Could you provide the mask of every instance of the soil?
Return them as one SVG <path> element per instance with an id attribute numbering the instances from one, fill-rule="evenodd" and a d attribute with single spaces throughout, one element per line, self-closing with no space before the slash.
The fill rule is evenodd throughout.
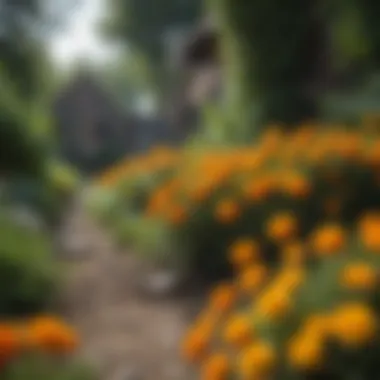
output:
<path id="1" fill-rule="evenodd" d="M 176 297 L 163 294 L 151 296 L 142 293 L 137 285 L 142 282 L 147 274 L 142 268 L 137 257 L 130 253 L 119 251 L 105 233 L 84 213 L 83 208 L 77 203 L 66 221 L 62 239 L 66 244 L 66 254 L 60 258 L 67 269 L 67 276 L 60 306 L 63 316 L 80 332 L 82 343 L 79 354 L 98 371 L 100 380 L 192 380 L 196 378 L 184 364 L 179 356 L 180 341 L 200 303 L 199 296 Z"/>

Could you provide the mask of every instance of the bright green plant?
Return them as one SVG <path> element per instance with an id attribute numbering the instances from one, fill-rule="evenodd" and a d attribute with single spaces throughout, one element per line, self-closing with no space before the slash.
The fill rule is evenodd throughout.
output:
<path id="1" fill-rule="evenodd" d="M 57 275 L 50 245 L 44 234 L 35 231 L 27 227 L 22 226 L 1 214 L 0 223 L 0 277 L 2 285 L 0 289 L 0 315 L 16 315 L 37 312 L 46 307 L 51 298 L 54 293 Z"/>

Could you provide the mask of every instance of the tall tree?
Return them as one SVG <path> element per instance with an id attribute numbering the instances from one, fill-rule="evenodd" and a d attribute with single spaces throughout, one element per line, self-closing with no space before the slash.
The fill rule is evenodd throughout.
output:
<path id="1" fill-rule="evenodd" d="M 224 70 L 227 129 L 242 142 L 255 131 L 259 130 L 256 126 L 271 122 L 294 123 L 314 116 L 316 112 L 315 92 L 315 83 L 323 71 L 324 62 L 318 61 L 324 40 L 316 1 L 294 0 L 285 1 L 279 0 L 208 0 L 209 10 L 214 16 L 221 35 L 220 45 Z"/>

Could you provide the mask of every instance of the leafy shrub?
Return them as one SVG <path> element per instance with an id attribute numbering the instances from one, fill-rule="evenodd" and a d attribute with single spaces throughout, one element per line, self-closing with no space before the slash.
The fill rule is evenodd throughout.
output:
<path id="1" fill-rule="evenodd" d="M 0 91 L 0 168 L 2 172 L 7 174 L 14 173 L 39 177 L 42 175 L 44 164 L 44 156 L 41 144 L 30 131 L 31 123 L 26 113 L 19 110 L 23 110 L 23 105 L 17 98 L 8 85 L 3 85 Z M 7 78 L 2 77 L 2 82 Z"/>
<path id="2" fill-rule="evenodd" d="M 363 215 L 359 221 L 357 233 L 350 238 L 348 232 L 338 224 L 327 223 L 320 226 L 301 243 L 294 243 L 290 246 L 284 245 L 279 263 L 273 266 L 267 265 L 253 241 L 238 240 L 230 252 L 231 263 L 236 270 L 234 279 L 229 283 L 220 284 L 211 293 L 210 300 L 186 336 L 183 345 L 183 356 L 200 370 L 200 379 L 211 380 L 267 378 L 274 379 L 349 379 L 354 375 L 362 379 L 374 379 L 379 375 L 378 358 L 380 351 L 380 305 L 379 301 L 380 239 L 380 211 Z"/>
<path id="3" fill-rule="evenodd" d="M 38 233 L 20 225 L 2 215 L 0 219 L 0 277 L 2 285 L 0 291 L 0 314 L 5 315 L 22 314 L 41 310 L 51 298 L 56 284 L 56 277 L 50 244 L 42 233 Z"/>
<path id="4" fill-rule="evenodd" d="M 55 225 L 63 214 L 69 201 L 75 190 L 78 180 L 76 173 L 66 166 L 62 164 L 50 161 L 45 170 L 45 175 L 41 178 L 19 176 L 11 178 L 5 183 L 4 195 L 6 200 L 10 203 L 15 204 L 20 204 L 31 209 L 41 217 L 50 226 Z"/>
<path id="5" fill-rule="evenodd" d="M 77 172 L 71 167 L 60 162 L 49 162 L 47 169 L 47 177 L 50 184 L 53 189 L 63 198 L 71 195 L 74 191 L 79 181 L 79 176 Z"/>

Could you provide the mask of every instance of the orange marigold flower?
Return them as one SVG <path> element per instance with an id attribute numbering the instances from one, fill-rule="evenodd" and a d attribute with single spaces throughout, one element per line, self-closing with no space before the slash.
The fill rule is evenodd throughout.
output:
<path id="1" fill-rule="evenodd" d="M 288 212 L 285 212 L 274 215 L 272 218 L 270 218 L 268 222 L 266 231 L 268 236 L 275 241 L 279 241 L 282 242 L 292 237 L 296 234 L 297 230 L 297 221 L 295 217 L 292 213 Z"/>
<path id="2" fill-rule="evenodd" d="M 239 288 L 245 292 L 250 293 L 256 291 L 262 285 L 266 278 L 267 274 L 267 268 L 263 265 L 252 265 L 240 272 L 238 276 L 238 280 Z"/>
<path id="3" fill-rule="evenodd" d="M 376 315 L 373 310 L 364 304 L 358 303 L 349 303 L 341 306 L 335 311 L 331 317 L 332 325 L 331 333 L 341 343 L 346 346 L 353 347 L 360 346 L 367 343 L 376 335 L 378 328 L 378 320 Z"/>
<path id="4" fill-rule="evenodd" d="M 224 331 L 223 335 L 225 342 L 234 346 L 241 347 L 247 345 L 252 339 L 253 334 L 252 323 L 248 317 L 244 315 L 235 315 L 228 321 Z"/>
<path id="5" fill-rule="evenodd" d="M 200 181 L 202 182 L 196 184 L 188 190 L 188 196 L 191 200 L 199 202 L 203 201 L 209 196 L 212 191 L 214 187 L 214 183 L 210 180 L 206 180 L 208 181 Z"/>
<path id="6" fill-rule="evenodd" d="M 256 378 L 253 376 L 263 376 L 268 375 L 275 365 L 276 359 L 276 354 L 272 346 L 264 342 L 257 342 L 245 350 L 243 352 L 239 361 L 239 365 L 240 373 L 244 379 Z"/>
<path id="7" fill-rule="evenodd" d="M 230 370 L 230 365 L 229 360 L 227 355 L 218 353 L 220 354 L 214 354 L 206 360 L 202 367 L 201 372 L 201 380 L 227 380 Z"/>
<path id="8" fill-rule="evenodd" d="M 299 370 L 305 370 L 316 369 L 320 367 L 323 361 L 324 357 L 324 348 L 323 339 L 316 335 L 302 334 L 299 336 L 293 337 L 290 342 L 288 348 L 287 354 L 289 362 L 293 367 Z"/>
<path id="9" fill-rule="evenodd" d="M 221 223 L 230 224 L 228 223 L 233 223 L 240 215 L 241 210 L 239 205 L 235 200 L 231 199 L 224 199 L 220 201 L 219 201 L 216 207 L 215 214 L 216 219 Z"/>
<path id="10" fill-rule="evenodd" d="M 30 337 L 36 346 L 37 348 L 54 353 L 65 353 L 73 351 L 78 346 L 78 337 L 74 330 L 57 318 L 46 316 L 36 318 L 29 322 L 28 327 Z"/>
<path id="11" fill-rule="evenodd" d="M 264 177 L 262 178 L 256 178 L 252 180 L 245 185 L 242 190 L 243 190 L 244 195 L 248 200 L 257 202 L 258 201 L 263 200 L 270 193 L 273 188 L 273 182 L 270 178 Z"/>
<path id="12" fill-rule="evenodd" d="M 380 213 L 376 212 L 377 213 L 369 213 L 363 216 L 359 223 L 359 234 L 362 241 L 366 248 L 372 251 L 380 251 Z"/>
<path id="13" fill-rule="evenodd" d="M 314 251 L 319 255 L 327 255 L 332 254 L 337 252 L 343 248 L 345 244 L 346 236 L 344 229 L 340 226 L 335 224 L 329 224 L 323 226 L 315 231 L 311 238 L 311 244 Z"/>
<path id="14" fill-rule="evenodd" d="M 251 239 L 240 239 L 235 241 L 230 248 L 230 252 L 229 258 L 231 263 L 239 268 L 246 266 L 252 262 L 253 260 L 258 258 L 259 251 L 257 243 Z"/>
<path id="15" fill-rule="evenodd" d="M 303 332 L 309 336 L 309 337 L 314 336 L 324 337 L 325 336 L 329 333 L 330 329 L 330 321 L 331 319 L 329 315 L 321 314 L 317 314 L 311 316 L 307 318 L 302 328 L 302 332 Z"/>
<path id="16" fill-rule="evenodd" d="M 206 309 L 200 313 L 196 320 L 194 327 L 197 331 L 201 331 L 202 332 L 206 335 L 210 336 L 214 330 L 218 323 L 220 318 L 220 313 L 215 311 Z"/>
<path id="17" fill-rule="evenodd" d="M 301 285 L 305 277 L 305 271 L 300 267 L 285 267 L 277 276 L 274 280 L 271 286 L 271 290 L 278 290 L 279 293 L 283 292 L 287 292 L 289 294 L 294 290 L 300 285 Z"/>
<path id="18" fill-rule="evenodd" d="M 341 275 L 341 283 L 344 287 L 358 289 L 362 289 L 366 290 L 374 288 L 377 282 L 378 277 L 377 272 L 370 264 L 364 263 L 353 263 L 355 264 L 350 264 L 345 267 Z"/>
<path id="19" fill-rule="evenodd" d="M 274 290 L 270 290 L 266 292 L 261 296 L 257 302 L 255 301 L 254 305 L 260 313 L 270 319 L 274 319 L 276 320 L 284 316 L 289 309 L 291 304 L 289 294 L 285 291 L 275 288 Z"/>
<path id="20" fill-rule="evenodd" d="M 232 285 L 228 284 L 221 284 L 213 290 L 210 296 L 210 309 L 220 311 L 225 311 L 229 310 L 232 306 L 236 298 L 236 289 Z"/>
<path id="21" fill-rule="evenodd" d="M 8 324 L 0 324 L 0 363 L 3 364 L 14 357 L 18 352 L 20 348 L 20 342 L 18 334 L 12 326 Z"/>
<path id="22" fill-rule="evenodd" d="M 204 358 L 205 355 L 208 348 L 209 342 L 209 336 L 202 331 L 203 330 L 192 329 L 187 335 L 184 340 L 182 344 L 182 354 L 185 360 L 189 362 L 197 362 Z"/>
<path id="23" fill-rule="evenodd" d="M 311 188 L 309 181 L 305 178 L 300 175 L 292 174 L 287 176 L 286 176 L 284 180 L 283 181 L 282 186 L 285 192 L 291 196 L 293 197 L 300 198 L 304 198 L 308 196 L 310 192 Z"/>

